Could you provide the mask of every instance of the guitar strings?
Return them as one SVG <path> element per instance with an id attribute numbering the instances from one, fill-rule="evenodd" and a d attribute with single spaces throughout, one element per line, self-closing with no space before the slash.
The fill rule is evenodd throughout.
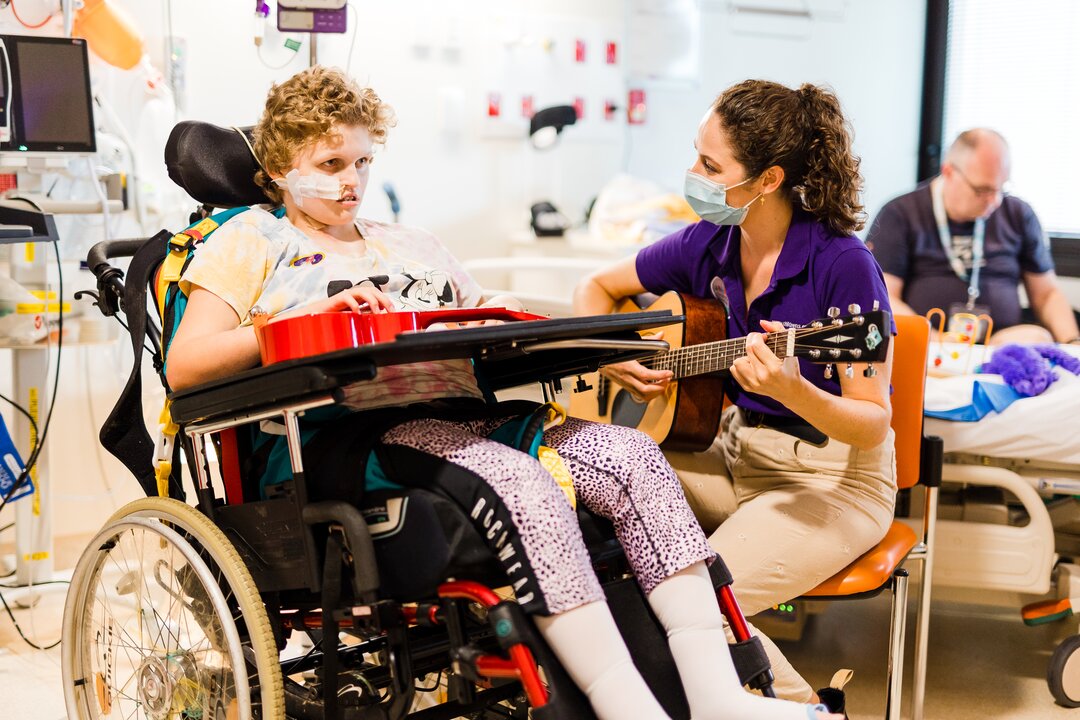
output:
<path id="1" fill-rule="evenodd" d="M 733 360 L 746 354 L 745 343 L 723 348 L 713 348 L 701 349 L 697 346 L 690 346 L 669 351 L 661 351 L 646 362 L 676 362 L 686 359 L 690 360 L 721 359 L 729 357 Z M 786 356 L 786 342 L 773 342 L 766 345 L 781 358 Z M 829 346 L 800 343 L 800 348 L 804 350 L 815 349 L 827 351 L 835 348 Z"/>
<path id="2" fill-rule="evenodd" d="M 684 347 L 662 352 L 652 357 L 641 361 L 642 365 L 648 368 L 670 369 L 688 374 L 693 374 L 692 370 L 700 368 L 699 372 L 707 372 L 706 368 L 719 359 L 723 364 L 715 370 L 727 369 L 737 358 L 746 354 L 745 343 L 746 337 Z M 785 358 L 790 331 L 780 331 L 766 334 L 765 343 L 772 351 Z M 840 330 L 853 323 L 844 323 L 843 325 L 799 328 L 794 329 L 795 339 L 806 336 L 832 330 Z M 833 348 L 817 345 L 803 345 L 803 349 L 817 349 L 827 352 Z"/>

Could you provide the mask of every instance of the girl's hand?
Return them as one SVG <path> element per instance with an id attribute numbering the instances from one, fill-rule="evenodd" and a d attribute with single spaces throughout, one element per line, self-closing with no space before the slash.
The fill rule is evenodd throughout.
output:
<path id="1" fill-rule="evenodd" d="M 524 311 L 524 306 L 516 297 L 506 294 L 501 294 L 493 297 L 484 301 L 479 307 L 502 307 L 512 311 Z"/>
<path id="2" fill-rule="evenodd" d="M 767 396 L 781 401 L 796 391 L 802 381 L 798 359 L 791 357 L 781 360 L 765 343 L 763 334 L 757 333 L 749 333 L 746 339 L 746 355 L 736 360 L 731 367 L 732 375 L 742 388 L 748 392 Z M 761 321 L 762 328 L 768 332 L 777 332 L 785 330 L 781 322 Z"/>
<path id="3" fill-rule="evenodd" d="M 479 320 L 456 322 L 447 322 L 433 323 L 427 327 L 427 331 L 437 331 L 492 326 L 504 324 L 504 320 L 492 319 Z"/>
<path id="4" fill-rule="evenodd" d="M 391 298 L 376 288 L 368 286 L 354 286 L 338 293 L 326 299 L 310 304 L 303 309 L 307 312 L 333 312 L 350 310 L 357 313 L 367 311 L 375 313 L 386 312 L 393 312 L 395 307 Z"/>

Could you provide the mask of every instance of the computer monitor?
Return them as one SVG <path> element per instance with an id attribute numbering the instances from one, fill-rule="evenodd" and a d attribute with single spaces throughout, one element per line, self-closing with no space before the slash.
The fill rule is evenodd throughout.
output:
<path id="1" fill-rule="evenodd" d="M 96 144 L 86 40 L 82 39 L 15 35 L 0 35 L 6 53 L 0 52 L 0 127 L 7 126 L 7 139 L 0 142 L 0 152 L 10 157 L 17 153 L 32 156 L 47 156 L 60 153 L 86 155 L 96 152 Z"/>

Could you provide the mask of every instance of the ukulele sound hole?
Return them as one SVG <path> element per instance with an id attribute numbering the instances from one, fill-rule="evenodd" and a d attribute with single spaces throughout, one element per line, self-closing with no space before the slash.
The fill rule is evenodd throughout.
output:
<path id="1" fill-rule="evenodd" d="M 638 427 L 645 414 L 648 404 L 637 400 L 627 391 L 621 389 L 616 395 L 612 403 L 611 416 L 612 424 L 634 428 Z"/>

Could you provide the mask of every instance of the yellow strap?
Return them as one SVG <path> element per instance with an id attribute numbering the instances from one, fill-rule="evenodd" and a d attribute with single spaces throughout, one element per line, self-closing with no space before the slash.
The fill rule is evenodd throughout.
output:
<path id="1" fill-rule="evenodd" d="M 576 509 L 576 496 L 571 475 L 564 462 L 555 449 L 541 445 L 538 449 L 538 458 L 543 467 L 550 473 L 566 496 L 572 508 Z"/>
<path id="2" fill-rule="evenodd" d="M 170 241 L 172 247 L 187 249 L 189 240 L 194 240 L 198 243 L 218 227 L 218 223 L 210 217 L 206 217 L 195 225 L 181 232 L 174 235 Z"/>
<path id="3" fill-rule="evenodd" d="M 169 479 L 171 472 L 171 462 L 163 461 L 158 463 L 155 469 L 155 473 L 158 495 L 165 498 L 169 497 Z"/>
<path id="4" fill-rule="evenodd" d="M 188 243 L 193 240 L 199 241 L 218 228 L 218 223 L 208 216 L 193 227 L 174 235 L 169 241 L 169 251 L 163 261 L 157 284 L 157 300 L 159 316 L 164 322 L 166 297 L 169 285 L 179 280 L 189 251 Z"/>
<path id="5" fill-rule="evenodd" d="M 537 451 L 537 457 L 541 464 L 553 477 L 566 496 L 572 508 L 576 509 L 576 494 L 573 484 L 572 477 L 562 458 L 555 449 L 541 444 Z M 556 402 L 548 402 L 543 405 L 541 410 L 545 411 L 543 430 L 546 431 L 565 422 L 567 415 L 566 410 Z"/>
<path id="6" fill-rule="evenodd" d="M 171 248 L 169 252 L 163 261 L 157 284 L 157 301 L 159 316 L 163 322 L 165 315 L 165 306 L 168 288 L 172 283 L 178 281 L 182 271 L 187 254 L 187 250 Z"/>
<path id="7" fill-rule="evenodd" d="M 567 411 L 558 403 L 553 401 L 545 404 L 547 415 L 544 424 L 544 431 L 560 425 L 564 423 L 567 417 Z"/>
<path id="8" fill-rule="evenodd" d="M 158 460 L 155 465 L 155 475 L 159 497 L 169 497 L 169 479 L 172 467 L 170 456 Z M 180 427 L 171 419 L 171 400 L 166 398 L 161 412 L 159 416 L 159 426 L 165 440 L 170 441 L 177 433 Z M 171 448 L 172 442 L 166 442 L 166 447 Z"/>
<path id="9" fill-rule="evenodd" d="M 159 422 L 166 436 L 171 437 L 175 436 L 180 427 L 171 419 L 171 399 L 166 398 L 164 402 L 162 410 L 159 416 Z"/>

